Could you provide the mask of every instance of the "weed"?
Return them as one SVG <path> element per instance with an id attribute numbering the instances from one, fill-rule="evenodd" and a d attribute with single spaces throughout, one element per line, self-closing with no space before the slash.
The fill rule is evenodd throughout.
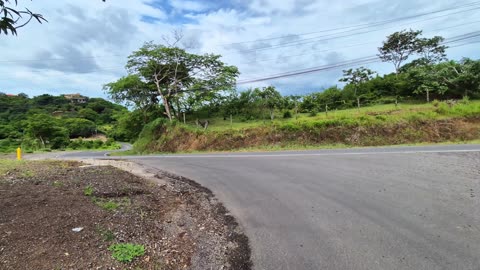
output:
<path id="1" fill-rule="evenodd" d="M 57 187 L 62 187 L 65 185 L 61 182 L 59 181 L 55 181 L 52 183 L 52 186 L 59 188 Z"/>
<path id="2" fill-rule="evenodd" d="M 118 261 L 124 263 L 128 263 L 132 261 L 137 257 L 143 256 L 145 253 L 145 249 L 143 245 L 137 245 L 129 243 L 123 243 L 119 244 L 113 244 L 107 249 L 112 252 L 112 257 Z"/>
<path id="3" fill-rule="evenodd" d="M 94 190 L 92 186 L 89 185 L 85 187 L 83 192 L 85 196 L 88 196 L 89 197 L 93 195 Z"/>
<path id="4" fill-rule="evenodd" d="M 23 172 L 22 171 L 21 176 L 24 178 L 30 178 L 34 176 L 35 175 L 32 171 L 28 170 Z"/>
<path id="5" fill-rule="evenodd" d="M 113 211 L 119 208 L 120 206 L 120 204 L 112 200 L 107 200 L 109 201 L 97 201 L 96 204 L 102 208 L 108 211 Z"/>
<path id="6" fill-rule="evenodd" d="M 120 201 L 116 201 L 112 199 L 107 199 L 93 197 L 92 200 L 95 204 L 104 209 L 108 211 L 112 211 L 116 210 L 121 207 L 126 207 L 130 205 L 131 203 L 130 199 L 127 197 L 122 198 Z"/>
<path id="7" fill-rule="evenodd" d="M 102 237 L 104 241 L 109 242 L 113 241 L 115 239 L 115 235 L 114 234 L 111 230 L 102 228 L 103 227 L 97 226 L 96 230 Z"/>

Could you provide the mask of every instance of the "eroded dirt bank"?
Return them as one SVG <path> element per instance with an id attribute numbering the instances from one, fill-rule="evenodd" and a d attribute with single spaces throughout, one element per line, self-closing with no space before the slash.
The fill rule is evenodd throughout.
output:
<path id="1" fill-rule="evenodd" d="M 162 173 L 156 175 L 147 173 L 137 166 L 125 162 L 120 164 L 126 171 L 109 166 L 90 165 L 71 161 L 32 161 L 16 164 L 11 161 L 0 169 L 0 269 L 177 269 L 251 269 L 249 242 L 235 220 L 213 196 L 210 191 L 185 179 Z M 130 263 L 123 263 L 112 257 L 109 247 L 117 243 L 130 243 L 144 246 L 145 254 L 137 257 Z M 134 174 L 145 176 L 147 180 Z M 80 228 L 80 232 L 71 231 Z"/>

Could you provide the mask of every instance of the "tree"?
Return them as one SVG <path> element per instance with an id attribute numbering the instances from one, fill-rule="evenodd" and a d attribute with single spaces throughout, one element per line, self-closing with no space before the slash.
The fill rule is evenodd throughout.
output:
<path id="1" fill-rule="evenodd" d="M 418 43 L 417 47 L 418 47 L 417 53 L 421 56 L 420 60 L 427 64 L 432 64 L 437 63 L 441 61 L 446 60 L 446 52 L 447 46 L 443 45 L 439 45 L 444 42 L 444 38 L 440 36 L 436 36 L 432 38 L 424 38 L 418 39 Z"/>
<path id="2" fill-rule="evenodd" d="M 28 118 L 26 131 L 27 135 L 40 141 L 43 148 L 44 148 L 48 145 L 54 149 L 57 149 L 65 147 L 69 144 L 69 140 L 68 131 L 59 124 L 58 120 L 49 115 L 45 114 L 36 114 Z"/>
<path id="3" fill-rule="evenodd" d="M 436 80 L 447 87 L 453 96 L 457 97 L 461 96 L 468 97 L 469 93 L 476 94 L 480 92 L 480 61 L 476 61 L 469 59 L 463 59 L 458 62 L 454 61 L 450 61 L 441 63 L 435 66 L 435 72 L 437 76 Z"/>
<path id="4" fill-rule="evenodd" d="M 95 122 L 98 120 L 99 116 L 100 115 L 93 110 L 89 108 L 83 108 L 78 111 L 78 115 L 82 118 Z"/>
<path id="5" fill-rule="evenodd" d="M 407 61 L 410 56 L 418 55 L 421 58 L 414 61 L 414 65 L 423 65 L 432 63 L 436 63 L 446 58 L 445 50 L 448 48 L 440 43 L 444 42 L 444 37 L 436 36 L 432 38 L 420 38 L 422 31 L 415 31 L 410 29 L 394 33 L 387 37 L 387 40 L 383 42 L 383 47 L 378 48 L 379 52 L 378 57 L 384 62 L 390 62 L 394 65 L 396 74 L 401 73 L 402 64 Z"/>
<path id="6" fill-rule="evenodd" d="M 41 24 L 44 22 L 49 22 L 40 14 L 34 13 L 27 8 L 25 10 L 21 10 L 17 9 L 18 4 L 18 0 L 0 0 L 0 35 L 3 34 L 8 35 L 9 31 L 13 35 L 17 35 L 17 30 L 25 26 L 29 23 L 34 19 Z M 104 2 L 107 0 L 101 0 Z"/>
<path id="7" fill-rule="evenodd" d="M 89 120 L 80 118 L 71 118 L 63 120 L 64 124 L 69 133 L 69 137 L 72 138 L 84 137 L 89 137 L 95 133 L 96 129 L 96 124 L 93 122 Z"/>
<path id="8" fill-rule="evenodd" d="M 410 56 L 418 52 L 418 38 L 422 33 L 422 31 L 418 31 L 410 30 L 408 31 L 404 30 L 399 32 L 396 32 L 387 37 L 387 40 L 383 42 L 383 47 L 378 48 L 379 52 L 378 57 L 384 62 L 390 62 L 394 64 L 395 70 L 398 75 L 402 63 L 406 61 Z"/>
<path id="9" fill-rule="evenodd" d="M 375 72 L 369 69 L 364 67 L 361 67 L 354 70 L 353 69 L 345 70 L 342 72 L 344 73 L 343 77 L 338 81 L 343 82 L 345 82 L 354 86 L 354 95 L 357 101 L 358 110 L 360 107 L 360 97 L 358 94 L 358 89 L 361 84 L 366 82 L 370 80 Z"/>
<path id="10" fill-rule="evenodd" d="M 17 10 L 18 0 L 0 0 L 0 34 L 8 35 L 9 31 L 13 35 L 17 35 L 17 29 L 21 28 L 28 24 L 33 19 L 40 23 L 48 21 L 40 14 L 34 13 L 27 8 L 24 10 Z"/>
<path id="11" fill-rule="evenodd" d="M 129 97 L 136 96 L 141 96 L 141 100 L 147 102 L 156 102 L 160 99 L 164 107 L 164 113 L 171 121 L 174 117 L 173 108 L 179 114 L 181 109 L 179 103 L 180 98 L 186 93 L 201 93 L 216 92 L 233 88 L 236 82 L 236 78 L 239 74 L 238 69 L 233 66 L 228 66 L 219 60 L 221 56 L 210 54 L 201 55 L 191 54 L 177 47 L 168 47 L 147 42 L 139 50 L 134 52 L 130 55 L 126 67 L 130 75 L 116 82 L 106 85 L 105 89 L 112 96 L 123 99 L 127 102 Z M 155 100 L 148 94 L 152 94 L 151 89 L 155 89 Z M 128 84 L 125 82 L 126 78 L 130 81 Z M 133 92 L 140 95 L 132 95 Z"/>
<path id="12" fill-rule="evenodd" d="M 262 106 L 264 109 L 268 109 L 270 114 L 270 118 L 273 122 L 274 118 L 274 115 L 275 109 L 281 107 L 282 103 L 282 97 L 280 93 L 272 86 L 267 86 L 269 87 L 265 87 L 261 90 L 256 88 L 259 97 L 260 96 L 262 100 Z"/>

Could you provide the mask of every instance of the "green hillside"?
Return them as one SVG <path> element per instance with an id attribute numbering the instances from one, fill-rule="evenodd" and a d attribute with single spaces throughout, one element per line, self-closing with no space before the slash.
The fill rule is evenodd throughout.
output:
<path id="1" fill-rule="evenodd" d="M 89 138 L 96 135 L 107 135 L 109 127 L 116 123 L 116 118 L 129 112 L 124 107 L 110 102 L 101 98 L 88 98 L 77 94 L 73 95 L 55 96 L 45 94 L 31 98 L 24 94 L 14 95 L 7 95 L 1 92 L 0 97 L 0 152 L 11 152 L 20 146 L 28 151 L 59 149 L 100 148 L 111 148 L 117 145 L 111 140 L 71 140 L 79 138 Z"/>

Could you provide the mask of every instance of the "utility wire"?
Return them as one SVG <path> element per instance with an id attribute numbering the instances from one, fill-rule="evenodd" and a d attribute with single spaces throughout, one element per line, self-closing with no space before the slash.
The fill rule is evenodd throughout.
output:
<path id="1" fill-rule="evenodd" d="M 289 36 L 296 36 L 316 34 L 348 29 L 355 28 L 347 31 L 300 40 L 294 41 L 287 43 L 272 45 L 275 46 L 279 46 L 278 48 L 282 48 L 284 44 L 294 46 L 304 44 L 299 42 L 322 38 L 340 34 L 382 25 L 411 19 L 425 16 L 469 7 L 474 7 L 480 4 L 480 1 L 475 1 L 463 5 L 446 8 L 428 12 L 382 21 L 376 22 L 336 28 L 313 32 L 293 35 Z M 115 55 L 103 56 L 94 56 L 70 58 L 55 58 L 33 59 L 5 60 L 0 60 L 0 63 L 34 62 L 51 61 L 70 61 L 82 59 L 97 59 L 101 58 L 124 57 L 126 56 L 122 54 L 113 54 Z M 285 38 L 285 36 L 277 37 L 240 42 L 229 44 L 236 44 L 249 43 L 258 41 L 262 41 Z M 461 11 L 426 19 L 429 20 L 475 10 L 480 9 L 480 7 L 474 9 Z M 239 53 L 262 50 L 277 47 L 267 46 L 269 47 L 258 48 L 240 51 L 234 53 Z M 316 42 L 331 40 L 330 38 L 325 40 L 311 41 L 305 44 Z M 333 37 L 332 39 L 347 37 L 350 35 L 345 35 L 347 36 Z M 351 36 L 367 33 L 368 32 L 356 33 Z M 375 30 L 373 31 L 378 31 L 383 29 Z M 420 20 L 415 22 L 421 22 Z"/>
<path id="2" fill-rule="evenodd" d="M 310 68 L 271 75 L 266 77 L 259 78 L 246 80 L 242 80 L 237 82 L 238 85 L 271 80 L 276 79 L 296 76 L 323 71 L 335 69 L 342 67 L 349 66 L 355 66 L 373 63 L 382 61 L 376 56 L 369 56 L 346 61 L 327 65 Z M 466 34 L 458 36 L 453 38 L 447 42 L 441 44 L 447 44 L 465 40 L 473 38 L 480 36 L 480 31 L 477 31 Z M 467 42 L 462 45 L 468 44 Z"/>
<path id="3" fill-rule="evenodd" d="M 395 27 L 399 27 L 397 24 L 392 26 L 384 27 L 382 28 L 353 33 L 344 35 L 336 36 L 335 35 L 346 33 L 352 31 L 347 31 L 330 35 L 314 37 L 300 40 L 293 41 L 272 45 L 249 49 L 243 50 L 238 50 L 234 52 L 235 54 L 240 53 L 255 53 L 259 51 L 263 51 L 267 50 L 283 48 L 295 46 L 302 46 L 308 44 L 329 41 L 342 38 L 347 38 L 364 34 L 370 33 L 387 29 Z M 466 11 L 461 11 L 463 12 L 458 12 L 435 17 L 419 21 L 411 22 L 407 24 L 420 22 L 439 18 L 449 16 L 460 13 L 464 12 Z M 468 11 L 480 10 L 480 7 L 469 10 Z M 360 30 L 359 28 L 354 30 Z M 365 27 L 364 29 L 369 27 Z"/>
<path id="4" fill-rule="evenodd" d="M 282 60 L 286 58 L 296 57 L 301 56 L 318 54 L 319 53 L 332 51 L 336 51 L 349 48 L 362 46 L 372 44 L 377 44 L 379 43 L 375 41 L 371 41 L 373 42 L 360 43 L 347 46 L 337 47 L 330 49 L 324 49 L 322 50 L 305 53 L 293 55 L 283 55 L 273 58 L 258 59 L 246 62 L 242 62 L 245 64 L 257 63 L 262 62 L 266 62 Z M 432 30 L 427 31 L 429 32 L 436 31 L 441 31 L 445 30 L 464 26 L 477 23 L 480 23 L 480 20 L 476 21 L 475 21 L 456 25 L 444 28 L 440 28 Z"/>
<path id="5" fill-rule="evenodd" d="M 393 21 L 407 20 L 413 18 L 430 15 L 447 11 L 454 10 L 474 6 L 480 3 L 480 1 L 476 1 L 468 3 L 458 6 L 454 6 L 447 8 L 437 10 L 408 16 L 382 21 L 361 24 L 335 28 L 312 32 L 296 34 L 294 35 L 279 36 L 275 37 L 258 39 L 254 40 L 238 42 L 231 43 L 219 44 L 221 46 L 234 45 L 257 42 L 262 41 L 266 41 L 278 39 L 282 39 L 288 37 L 292 37 L 322 33 L 330 32 L 334 31 L 350 29 L 351 28 L 355 28 L 372 25 L 380 25 L 392 22 Z"/>

